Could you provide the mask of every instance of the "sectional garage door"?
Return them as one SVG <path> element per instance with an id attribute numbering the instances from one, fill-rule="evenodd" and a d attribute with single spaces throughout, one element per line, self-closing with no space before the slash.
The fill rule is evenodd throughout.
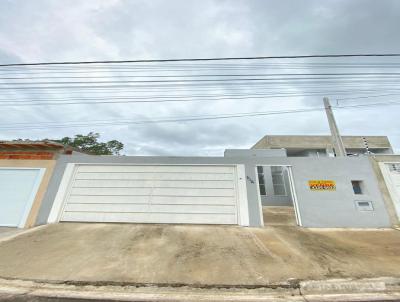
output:
<path id="1" fill-rule="evenodd" d="M 210 224 L 238 224 L 238 195 L 236 170 L 235 166 L 191 165 L 76 165 L 66 194 L 60 220 L 65 221 L 114 222 L 159 223 L 187 223 Z"/>

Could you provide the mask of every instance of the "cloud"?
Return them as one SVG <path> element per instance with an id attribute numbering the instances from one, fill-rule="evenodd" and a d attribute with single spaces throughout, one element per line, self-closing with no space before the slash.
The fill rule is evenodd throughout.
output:
<path id="1" fill-rule="evenodd" d="M 292 55 L 296 54 L 396 52 L 400 47 L 397 30 L 400 26 L 400 2 L 383 0 L 291 1 L 234 1 L 208 0 L 134 1 L 112 0 L 97 1 L 49 0 L 27 1 L 0 1 L 0 63 L 23 62 L 131 59 L 271 55 Z M 329 96 L 334 104 L 338 98 L 395 92 L 397 78 L 389 78 L 382 82 L 377 79 L 357 81 L 340 77 L 334 80 L 318 80 L 296 84 L 279 81 L 270 81 L 263 84 L 233 85 L 219 84 L 207 89 L 197 86 L 174 86 L 169 90 L 157 87 L 137 88 L 128 85 L 112 91 L 89 89 L 78 89 L 2 91 L 1 102 L 8 100 L 52 100 L 124 97 L 173 97 L 198 100 L 190 102 L 139 103 L 84 105 L 1 107 L 8 114 L 2 115 L 2 125 L 21 123 L 64 122 L 157 120 L 163 118 L 264 111 L 288 110 L 300 108 L 322 107 L 322 96 Z M 25 138 L 35 139 L 68 136 L 91 131 L 100 132 L 104 140 L 117 139 L 126 144 L 125 154 L 140 155 L 222 155 L 225 148 L 247 148 L 267 134 L 328 134 L 329 130 L 324 112 L 314 112 L 229 119 L 157 124 L 79 127 L 14 130 L 2 131 L 2 139 Z M 342 134 L 389 135 L 395 150 L 400 148 L 397 123 L 398 107 L 382 107 L 354 110 L 334 110 Z M 347 63 L 361 64 L 377 62 L 392 63 L 390 71 L 397 72 L 400 61 L 395 58 L 367 59 L 298 60 L 296 64 L 306 63 L 311 67 L 301 70 L 289 61 L 274 61 L 252 62 L 259 73 L 296 73 L 382 71 L 382 66 L 355 69 Z M 95 65 L 89 73 L 85 73 L 82 81 L 94 81 L 92 77 L 112 76 L 118 80 L 135 80 L 124 78 L 128 73 L 122 71 L 97 69 Z M 393 100 L 399 96 L 341 101 L 341 105 Z M 219 95 L 247 95 L 262 95 L 266 98 L 209 100 Z M 193 70 L 189 74 L 232 72 L 255 72 L 253 68 L 230 71 L 222 68 L 218 70 Z M 319 67 L 315 64 L 327 63 L 345 63 L 340 70 L 327 66 Z M 21 70 L 29 75 L 45 76 L 47 71 L 33 73 L 28 69 Z M 267 97 L 294 92 L 295 97 Z M 179 71 L 162 72 L 166 75 L 178 75 Z M 147 74 L 160 74 L 158 69 Z M 175 70 L 176 64 L 166 64 Z M 146 75 L 136 70 L 136 75 Z"/>

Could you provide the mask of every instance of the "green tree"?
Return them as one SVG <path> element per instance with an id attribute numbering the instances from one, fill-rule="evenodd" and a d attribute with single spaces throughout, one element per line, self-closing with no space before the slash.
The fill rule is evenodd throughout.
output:
<path id="1" fill-rule="evenodd" d="M 98 140 L 101 134 L 97 133 L 90 132 L 86 135 L 77 134 L 73 138 L 69 137 L 65 137 L 61 139 L 55 141 L 67 145 L 80 149 L 80 150 L 88 152 L 92 154 L 101 155 L 119 155 L 124 146 L 123 143 L 116 140 L 112 140 L 107 142 L 99 142 Z"/>

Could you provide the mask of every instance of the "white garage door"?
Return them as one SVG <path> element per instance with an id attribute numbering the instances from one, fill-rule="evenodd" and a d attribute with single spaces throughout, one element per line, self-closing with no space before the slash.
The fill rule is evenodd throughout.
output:
<path id="1" fill-rule="evenodd" d="M 31 168 L 0 168 L 0 226 L 15 227 L 24 227 L 39 186 L 42 177 L 45 169 Z"/>
<path id="2" fill-rule="evenodd" d="M 76 165 L 67 193 L 60 221 L 116 222 L 161 223 L 229 224 L 238 224 L 238 201 L 236 168 L 232 166 L 211 166 L 195 165 L 191 166 L 179 165 Z"/>
<path id="3" fill-rule="evenodd" d="M 397 212 L 398 217 L 400 217 L 400 163 L 387 163 L 385 167 L 386 169 L 386 175 L 390 176 L 386 179 L 386 180 L 395 207 Z"/>

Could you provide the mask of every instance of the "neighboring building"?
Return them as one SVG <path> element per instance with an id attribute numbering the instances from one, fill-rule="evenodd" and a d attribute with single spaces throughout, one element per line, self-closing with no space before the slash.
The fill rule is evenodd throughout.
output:
<path id="1" fill-rule="evenodd" d="M 0 141 L 0 190 L 1 194 L 0 203 L 0 226 L 23 228 L 33 226 L 35 222 L 41 203 L 58 157 L 62 155 L 83 154 L 75 151 L 73 148 L 51 141 L 39 141 L 17 140 L 15 141 Z"/>
<path id="2" fill-rule="evenodd" d="M 287 157 L 306 157 L 310 156 L 321 157 L 335 157 L 334 147 L 332 141 L 331 136 L 297 135 L 266 135 L 254 145 L 251 149 L 286 149 Z M 348 155 L 379 154 L 393 154 L 392 148 L 387 136 L 341 136 Z"/>
<path id="3" fill-rule="evenodd" d="M 0 159 L 30 159 L 43 160 L 56 159 L 61 154 L 65 154 L 69 155 L 74 154 L 83 154 L 82 152 L 75 149 L 69 146 L 66 146 L 60 143 L 45 140 L 43 141 L 19 140 L 14 140 L 12 141 L 0 141 Z"/>

